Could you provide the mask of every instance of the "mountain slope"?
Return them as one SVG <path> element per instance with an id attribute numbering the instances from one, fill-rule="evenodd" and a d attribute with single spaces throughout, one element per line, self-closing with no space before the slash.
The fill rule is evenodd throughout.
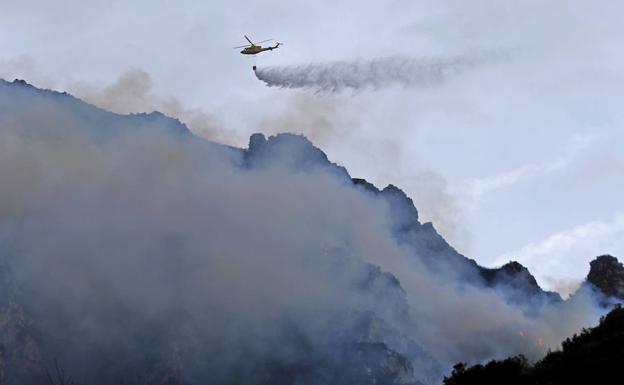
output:
<path id="1" fill-rule="evenodd" d="M 579 334 L 565 340 L 562 344 L 561 350 L 549 352 L 543 359 L 533 365 L 528 364 L 524 357 L 514 357 L 501 361 L 492 361 L 485 365 L 479 365 L 467 368 L 462 364 L 456 365 L 452 375 L 444 381 L 444 385 L 503 384 L 517 385 L 548 384 L 556 385 L 581 384 L 618 384 L 622 383 L 621 365 L 624 360 L 624 309 L 617 307 L 601 320 L 598 326 L 591 329 L 585 329 Z"/>
<path id="2" fill-rule="evenodd" d="M 29 374 L 40 377 L 55 359 L 81 383 L 108 384 L 140 376 L 151 384 L 277 384 L 282 383 L 435 384 L 454 362 L 461 359 L 484 360 L 521 352 L 537 357 L 547 349 L 515 336 L 520 327 L 537 334 L 547 332 L 553 341 L 592 322 L 599 312 L 590 296 L 578 295 L 574 303 L 562 302 L 557 295 L 542 291 L 528 271 L 517 262 L 489 270 L 458 253 L 438 234 L 431 223 L 421 223 L 411 198 L 392 184 L 381 190 L 362 179 L 355 179 L 301 135 L 281 134 L 267 138 L 255 133 L 246 149 L 221 145 L 194 136 L 182 123 L 158 113 L 122 115 L 106 112 L 66 94 L 38 89 L 22 81 L 0 82 L 0 264 L 8 273 L 0 277 L 0 313 L 5 315 L 0 334 L 5 353 L 0 360 L 5 379 L 23 374 L 24 359 L 34 361 Z"/>

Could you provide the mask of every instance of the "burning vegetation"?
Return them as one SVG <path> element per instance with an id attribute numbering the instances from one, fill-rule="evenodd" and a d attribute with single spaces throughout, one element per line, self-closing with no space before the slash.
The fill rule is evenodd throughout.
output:
<path id="1" fill-rule="evenodd" d="M 621 366 L 624 361 L 624 309 L 618 306 L 601 319 L 599 326 L 591 329 L 586 329 L 563 342 L 560 350 L 550 351 L 543 359 L 532 365 L 522 355 L 511 357 L 501 361 L 493 360 L 486 364 L 469 367 L 462 363 L 455 365 L 451 376 L 444 379 L 444 385 L 497 385 L 501 384 L 516 385 L 550 384 L 555 385 L 586 384 L 621 384 Z M 538 338 L 538 344 L 543 344 L 543 338 Z"/>

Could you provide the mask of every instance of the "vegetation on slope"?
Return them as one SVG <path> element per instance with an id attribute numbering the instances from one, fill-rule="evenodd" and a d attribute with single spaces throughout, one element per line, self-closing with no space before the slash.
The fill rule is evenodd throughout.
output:
<path id="1" fill-rule="evenodd" d="M 597 327 L 590 329 L 585 329 L 579 334 L 565 340 L 562 344 L 561 350 L 549 352 L 542 360 L 531 366 L 523 356 L 511 357 L 501 361 L 492 361 L 484 365 L 477 365 L 469 367 L 462 363 L 456 365 L 450 377 L 444 379 L 444 385 L 498 385 L 502 384 L 511 385 L 544 385 L 597 384 L 605 385 L 623 383 L 624 377 L 624 309 L 618 306 L 602 319 Z"/>

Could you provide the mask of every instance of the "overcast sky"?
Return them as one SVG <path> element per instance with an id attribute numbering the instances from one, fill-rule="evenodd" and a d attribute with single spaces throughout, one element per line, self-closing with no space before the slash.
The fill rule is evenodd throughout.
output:
<path id="1" fill-rule="evenodd" d="M 589 259 L 606 252 L 624 258 L 624 205 L 620 196 L 624 185 L 624 115 L 621 105 L 624 94 L 624 56 L 622 48 L 624 2 L 619 1 L 539 0 L 502 1 L 498 0 L 290 1 L 151 1 L 4 0 L 0 6 L 0 77 L 23 78 L 36 85 L 67 91 L 102 107 L 122 113 L 161 110 L 189 124 L 196 133 L 221 142 L 245 147 L 250 134 L 259 131 L 268 134 L 285 131 L 304 133 L 334 161 L 345 166 L 354 177 L 363 177 L 380 186 L 390 183 L 400 186 L 414 199 L 424 221 L 430 220 L 463 253 L 485 265 L 497 265 L 514 258 L 529 267 L 544 287 L 565 292 L 587 273 Z M 268 88 L 254 77 L 250 66 L 277 66 L 341 60 L 368 60 L 381 57 L 430 58 L 468 57 L 486 54 L 493 58 L 441 83 L 417 88 L 396 86 L 332 93 Z M 231 47 L 245 44 L 243 33 L 257 40 L 273 38 L 285 44 L 278 50 L 247 58 Z"/>

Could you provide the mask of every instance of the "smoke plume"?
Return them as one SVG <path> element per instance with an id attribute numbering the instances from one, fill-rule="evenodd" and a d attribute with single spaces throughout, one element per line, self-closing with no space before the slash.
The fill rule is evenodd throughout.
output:
<path id="1" fill-rule="evenodd" d="M 197 135 L 222 143 L 230 143 L 235 141 L 236 135 L 232 132 L 225 129 L 215 116 L 197 108 L 188 108 L 175 97 L 163 97 L 154 92 L 154 81 L 150 74 L 142 70 L 134 69 L 124 72 L 112 85 L 100 86 L 79 82 L 72 82 L 68 87 L 71 93 L 90 103 L 106 110 L 121 114 L 144 112 L 159 111 L 169 116 L 174 116 L 182 121 Z"/>
<path id="2" fill-rule="evenodd" d="M 0 83 L 0 269 L 10 271 L 16 286 L 15 300 L 32 320 L 31 332 L 40 352 L 28 364 L 49 364 L 55 357 L 77 381 L 96 385 L 115 383 L 147 374 L 146 382 L 165 384 L 170 377 L 187 384 L 284 383 L 314 384 L 435 383 L 458 361 L 476 362 L 521 353 L 535 359 L 573 332 L 595 323 L 602 310 L 595 307 L 590 293 L 578 293 L 571 301 L 553 303 L 509 289 L 478 284 L 474 265 L 449 246 L 430 224 L 421 224 L 411 200 L 394 185 L 380 191 L 362 181 L 353 181 L 345 169 L 330 162 L 325 154 L 300 135 L 282 134 L 267 138 L 259 134 L 252 136 L 246 150 L 219 145 L 194 136 L 181 123 L 157 113 L 122 116 L 99 110 L 67 95 L 38 90 L 24 83 Z M 3 321 L 0 325 L 2 342 L 15 336 Z M 519 305 L 508 299 L 512 294 L 527 299 Z"/>

